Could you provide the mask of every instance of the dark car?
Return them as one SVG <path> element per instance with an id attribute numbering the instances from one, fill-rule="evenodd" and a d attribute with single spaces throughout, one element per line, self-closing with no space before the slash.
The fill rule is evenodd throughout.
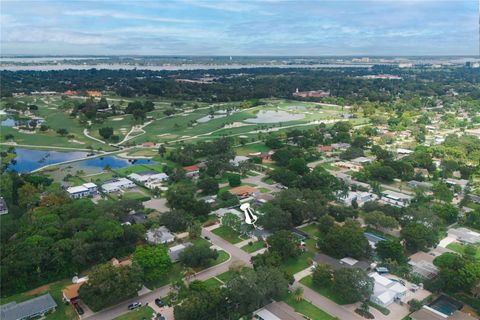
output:
<path id="1" fill-rule="evenodd" d="M 210 240 L 210 237 L 207 236 L 203 237 L 207 240 Z"/>
<path id="2" fill-rule="evenodd" d="M 128 304 L 128 309 L 130 310 L 134 310 L 141 307 L 143 305 L 139 302 L 134 302 L 136 303 L 133 303 L 129 305 Z"/>
<path id="3" fill-rule="evenodd" d="M 155 304 L 159 307 L 164 307 L 165 305 L 163 301 L 159 298 L 155 299 Z"/>
<path id="4" fill-rule="evenodd" d="M 77 303 L 76 303 L 72 305 L 74 306 L 74 307 L 77 312 L 80 316 L 84 314 L 84 311 L 82 307 Z"/>

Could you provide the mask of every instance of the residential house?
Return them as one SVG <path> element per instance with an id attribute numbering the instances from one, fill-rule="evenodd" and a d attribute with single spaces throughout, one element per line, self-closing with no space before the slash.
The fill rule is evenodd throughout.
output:
<path id="1" fill-rule="evenodd" d="M 413 313 L 408 317 L 413 320 L 472 320 L 479 319 L 476 317 L 459 310 L 455 310 L 452 312 L 442 311 L 430 306 L 426 305 L 419 310 Z M 451 306 L 445 306 L 441 309 L 449 310 Z M 456 307 L 452 305 L 454 308 Z"/>
<path id="2" fill-rule="evenodd" d="M 414 168 L 414 171 L 415 175 L 419 175 L 423 177 L 428 177 L 429 173 L 427 169 L 423 168 Z"/>
<path id="3" fill-rule="evenodd" d="M 354 118 L 354 115 L 349 113 L 342 113 L 341 116 L 342 119 L 350 119 Z"/>
<path id="4" fill-rule="evenodd" d="M 191 178 L 192 177 L 198 176 L 200 168 L 196 165 L 192 165 L 190 166 L 186 166 L 182 168 L 186 171 L 186 176 Z"/>
<path id="5" fill-rule="evenodd" d="M 102 95 L 103 94 L 99 91 L 95 90 L 88 90 L 85 92 L 86 96 L 91 97 L 101 97 Z"/>
<path id="6" fill-rule="evenodd" d="M 413 198 L 413 196 L 398 192 L 389 190 L 384 190 L 382 194 L 381 200 L 386 204 L 392 205 L 398 207 L 404 207 L 408 206 L 410 202 Z"/>
<path id="7" fill-rule="evenodd" d="M 356 158 L 351 160 L 352 163 L 362 165 L 362 166 L 369 163 L 373 161 L 373 159 L 365 157 L 358 157 Z"/>
<path id="8" fill-rule="evenodd" d="M 429 182 L 424 182 L 413 180 L 412 180 L 407 183 L 410 188 L 415 189 L 417 188 L 425 190 L 430 190 L 433 186 L 433 184 Z"/>
<path id="9" fill-rule="evenodd" d="M 304 318 L 291 307 L 283 302 L 275 302 L 275 301 L 253 312 L 253 319 L 258 320 L 303 320 Z"/>
<path id="10" fill-rule="evenodd" d="M 110 260 L 112 265 L 112 266 L 116 267 L 125 266 L 131 266 L 133 262 L 131 257 L 127 257 L 120 260 L 116 259 L 118 258 L 113 258 Z"/>
<path id="11" fill-rule="evenodd" d="M 271 201 L 275 198 L 274 197 L 272 194 L 266 193 L 262 193 L 255 195 L 255 203 L 259 205 L 262 205 Z"/>
<path id="12" fill-rule="evenodd" d="M 240 187 L 236 187 L 229 189 L 229 192 L 235 195 L 241 199 L 243 199 L 253 195 L 254 193 L 258 193 L 260 191 L 259 190 L 253 187 L 249 186 L 238 186 Z"/>
<path id="13" fill-rule="evenodd" d="M 5 320 L 20 320 L 43 316 L 48 313 L 56 311 L 57 304 L 49 293 L 48 294 L 42 295 L 38 297 L 21 302 L 22 303 L 11 302 L 0 306 L 0 319 Z"/>
<path id="14" fill-rule="evenodd" d="M 443 182 L 450 186 L 459 186 L 462 191 L 466 188 L 469 181 L 465 179 L 459 179 L 447 178 L 449 179 L 444 179 Z"/>
<path id="15" fill-rule="evenodd" d="M 329 145 L 318 145 L 317 147 L 317 151 L 320 152 L 325 153 L 333 151 L 333 147 Z"/>
<path id="16" fill-rule="evenodd" d="M 420 251 L 409 257 L 409 261 L 408 263 L 412 269 L 411 274 L 415 275 L 424 279 L 431 279 L 438 274 L 439 270 L 433 263 L 433 261 L 437 256 Z"/>
<path id="17" fill-rule="evenodd" d="M 248 157 L 244 156 L 235 156 L 234 159 L 230 160 L 229 163 L 237 167 L 242 163 L 246 162 L 250 160 Z"/>
<path id="18" fill-rule="evenodd" d="M 350 144 L 348 143 L 333 143 L 335 144 L 331 144 L 332 148 L 336 150 L 338 149 L 339 150 L 345 150 L 349 148 L 350 146 Z"/>
<path id="19" fill-rule="evenodd" d="M 386 307 L 395 301 L 401 300 L 405 296 L 407 292 L 407 288 L 403 285 L 397 281 L 393 281 L 381 275 L 376 272 L 368 274 L 374 281 L 374 289 L 373 293 L 370 297 L 371 301 L 381 306 Z"/>
<path id="20" fill-rule="evenodd" d="M 177 262 L 179 259 L 181 251 L 182 252 L 187 248 L 193 245 L 192 243 L 188 242 L 187 243 L 179 244 L 175 246 L 170 247 L 168 251 L 168 254 L 172 262 Z"/>
<path id="21" fill-rule="evenodd" d="M 448 236 L 454 238 L 461 243 L 474 244 L 480 243 L 480 233 L 469 229 L 467 228 L 462 227 L 460 228 L 452 228 L 448 229 Z"/>
<path id="22" fill-rule="evenodd" d="M 362 165 L 350 162 L 339 161 L 334 163 L 335 166 L 342 169 L 345 169 L 357 172 L 361 170 L 362 169 Z"/>
<path id="23" fill-rule="evenodd" d="M 368 241 L 371 248 L 376 249 L 376 246 L 378 242 L 387 240 L 388 239 L 379 236 L 375 234 L 367 232 L 364 232 L 364 234 Z"/>
<path id="24" fill-rule="evenodd" d="M 175 240 L 175 236 L 171 233 L 169 229 L 164 226 L 160 226 L 159 228 L 153 229 L 148 230 L 146 234 L 146 241 L 152 244 L 165 244 L 173 242 Z"/>
<path id="25" fill-rule="evenodd" d="M 154 142 L 144 142 L 142 145 L 142 147 L 147 148 L 155 148 L 155 146 L 156 146 Z"/>
<path id="26" fill-rule="evenodd" d="M 98 188 L 96 184 L 89 182 L 90 183 L 81 184 L 83 185 L 68 188 L 67 191 L 69 193 L 70 197 L 76 199 L 84 197 L 93 196 L 95 196 L 98 192 Z"/>
<path id="27" fill-rule="evenodd" d="M 119 191 L 122 189 L 127 189 L 135 187 L 135 184 L 130 180 L 126 178 L 118 178 L 120 179 L 115 179 L 107 181 L 107 182 L 102 185 L 102 191 L 106 193 L 110 193 Z"/>
<path id="28" fill-rule="evenodd" d="M 139 183 L 143 183 L 157 181 L 161 181 L 160 182 L 165 180 L 168 179 L 168 175 L 164 173 L 160 173 L 153 171 L 142 171 L 144 172 L 133 173 L 128 175 L 128 179 L 129 178 Z"/>
<path id="29" fill-rule="evenodd" d="M 0 197 L 0 215 L 7 214 L 8 212 L 8 208 L 6 202 L 3 197 Z"/>
<path id="30" fill-rule="evenodd" d="M 354 200 L 356 201 L 359 207 L 361 207 L 367 202 L 376 200 L 378 197 L 377 195 L 369 192 L 355 191 L 350 191 L 346 194 L 348 195 L 342 196 L 343 195 L 338 196 L 339 201 L 343 202 L 346 205 L 351 205 Z"/>

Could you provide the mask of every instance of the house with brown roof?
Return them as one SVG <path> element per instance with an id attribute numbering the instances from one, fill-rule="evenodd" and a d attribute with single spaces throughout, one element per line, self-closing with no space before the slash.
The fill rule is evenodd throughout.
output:
<path id="1" fill-rule="evenodd" d="M 99 91 L 95 90 L 88 90 L 85 92 L 86 96 L 93 97 L 101 97 L 102 95 L 103 94 Z"/>
<path id="2" fill-rule="evenodd" d="M 246 198 L 254 194 L 259 192 L 259 190 L 253 187 L 249 186 L 238 186 L 240 187 L 235 187 L 230 189 L 229 192 L 233 194 L 242 199 L 245 198 Z"/>
<path id="3" fill-rule="evenodd" d="M 193 177 L 198 175 L 199 173 L 200 167 L 196 165 L 190 165 L 192 166 L 187 166 L 183 167 L 183 170 L 185 170 L 187 178 L 188 177 Z"/>

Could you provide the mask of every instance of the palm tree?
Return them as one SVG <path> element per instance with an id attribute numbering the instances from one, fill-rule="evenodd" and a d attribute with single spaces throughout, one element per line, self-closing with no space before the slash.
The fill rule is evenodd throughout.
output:
<path id="1" fill-rule="evenodd" d="M 195 271 L 192 268 L 188 267 L 189 268 L 185 268 L 182 272 L 182 276 L 188 284 L 188 280 L 195 275 Z"/>
<path id="2" fill-rule="evenodd" d="M 300 302 L 303 298 L 304 290 L 302 287 L 296 287 L 294 291 L 293 290 L 293 295 L 294 299 L 296 302 Z"/>

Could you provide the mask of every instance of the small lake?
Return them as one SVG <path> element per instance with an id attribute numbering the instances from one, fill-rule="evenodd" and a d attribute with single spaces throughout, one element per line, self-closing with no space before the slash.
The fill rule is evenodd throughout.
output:
<path id="1" fill-rule="evenodd" d="M 29 172 L 47 165 L 82 158 L 87 156 L 88 152 L 77 151 L 65 152 L 45 150 L 28 149 L 20 148 L 15 148 L 17 155 L 15 159 L 16 162 L 9 165 L 7 170 L 23 173 Z M 96 158 L 84 160 L 69 164 L 70 166 L 74 167 L 78 170 L 96 170 L 101 171 L 104 167 L 108 166 L 113 169 L 116 169 L 136 164 L 152 164 L 157 162 L 147 159 L 138 159 L 132 160 L 124 159 L 114 156 L 105 156 Z"/>
<path id="2" fill-rule="evenodd" d="M 243 121 L 250 123 L 275 123 L 293 121 L 300 120 L 306 117 L 304 114 L 295 114 L 284 111 L 262 110 L 257 113 L 255 118 L 247 119 Z"/>
<path id="3" fill-rule="evenodd" d="M 213 117 L 209 115 L 203 117 L 196 120 L 199 123 L 205 123 L 212 120 L 220 118 L 226 117 L 226 114 L 220 114 L 216 115 L 213 115 Z"/>

